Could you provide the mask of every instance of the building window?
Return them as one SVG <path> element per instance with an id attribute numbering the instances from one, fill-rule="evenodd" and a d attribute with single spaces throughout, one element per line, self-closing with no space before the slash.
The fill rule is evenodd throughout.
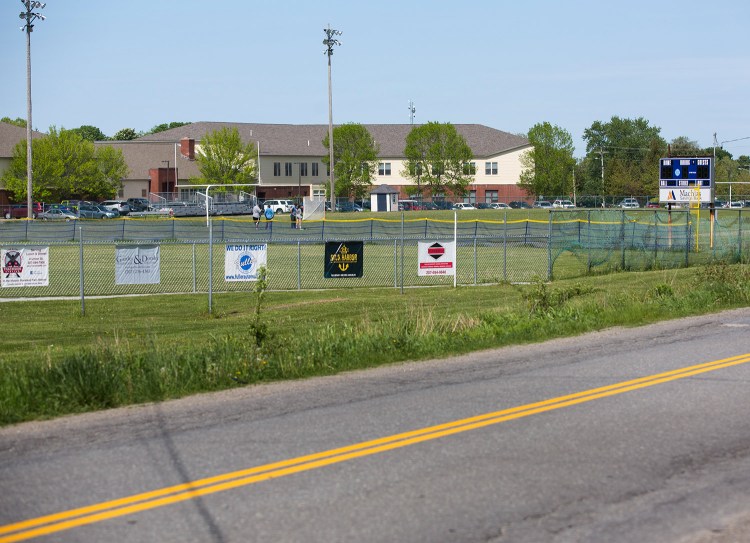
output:
<path id="1" fill-rule="evenodd" d="M 273 167 L 273 174 L 276 178 L 277 177 L 281 175 L 281 163 L 279 162 L 274 162 Z"/>
<path id="2" fill-rule="evenodd" d="M 313 163 L 312 164 L 312 175 L 313 177 L 317 177 L 319 174 L 319 164 L 315 162 Z"/>
<path id="3" fill-rule="evenodd" d="M 380 176 L 390 176 L 391 174 L 391 163 L 385 162 L 380 162 L 379 165 L 378 172 Z"/>
<path id="4" fill-rule="evenodd" d="M 289 162 L 285 162 L 285 176 L 290 177 L 293 175 L 293 163 Z"/>
<path id="5" fill-rule="evenodd" d="M 464 198 L 464 202 L 474 204 L 476 203 L 476 195 L 477 191 L 476 190 L 473 190 L 469 191 L 467 196 Z"/>
<path id="6" fill-rule="evenodd" d="M 496 162 L 485 162 L 485 175 L 497 175 L 498 173 L 498 163 Z"/>
<path id="7" fill-rule="evenodd" d="M 299 164 L 300 168 L 300 176 L 307 176 L 308 174 L 308 164 L 306 163 L 301 163 Z"/>
<path id="8" fill-rule="evenodd" d="M 476 173 L 476 162 L 469 162 L 463 164 L 463 171 L 464 175 L 475 175 Z"/>
<path id="9" fill-rule="evenodd" d="M 485 202 L 488 203 L 493 203 L 498 202 L 498 191 L 496 190 L 489 190 L 485 191 Z"/>

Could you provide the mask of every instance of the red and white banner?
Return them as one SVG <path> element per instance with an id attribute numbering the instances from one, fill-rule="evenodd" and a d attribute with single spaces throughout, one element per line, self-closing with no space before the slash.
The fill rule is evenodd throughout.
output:
<path id="1" fill-rule="evenodd" d="M 2 274 L 0 281 L 3 287 L 49 286 L 49 247 L 22 247 L 18 248 L 3 248 L 0 252 L 0 263 L 2 267 Z"/>
<path id="2" fill-rule="evenodd" d="M 456 245 L 452 240 L 451 242 L 418 242 L 418 276 L 451 276 L 455 275 Z"/>

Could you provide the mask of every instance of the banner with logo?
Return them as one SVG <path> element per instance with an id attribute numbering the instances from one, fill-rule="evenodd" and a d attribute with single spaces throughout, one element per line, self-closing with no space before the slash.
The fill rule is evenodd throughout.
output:
<path id="1" fill-rule="evenodd" d="M 326 242 L 325 247 L 325 255 L 324 278 L 359 278 L 363 277 L 363 251 L 364 243 L 361 241 L 352 241 L 348 242 Z"/>
<path id="2" fill-rule="evenodd" d="M 234 281 L 258 281 L 258 271 L 261 267 L 265 267 L 267 262 L 267 244 L 254 244 L 250 245 L 238 244 L 227 244 L 225 252 L 225 281 L 229 282 Z"/>
<path id="3" fill-rule="evenodd" d="M 2 267 L 2 274 L 0 278 L 1 287 L 49 286 L 49 247 L 22 247 L 20 248 L 3 248 L 0 252 L 0 263 Z"/>
<path id="4" fill-rule="evenodd" d="M 418 242 L 418 276 L 451 276 L 455 275 L 456 247 L 456 243 L 452 241 L 450 242 Z"/>
<path id="5" fill-rule="evenodd" d="M 115 282 L 117 285 L 140 284 L 156 284 L 160 283 L 160 247 L 157 245 L 141 245 L 137 246 L 127 245 L 116 245 L 115 264 Z"/>

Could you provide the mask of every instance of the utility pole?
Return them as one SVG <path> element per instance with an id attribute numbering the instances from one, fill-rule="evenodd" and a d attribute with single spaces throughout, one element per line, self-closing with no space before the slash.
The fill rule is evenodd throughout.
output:
<path id="1" fill-rule="evenodd" d="M 45 20 L 45 17 L 39 13 L 32 11 L 35 9 L 43 9 L 45 4 L 37 1 L 27 0 L 21 0 L 27 10 L 20 13 L 19 17 L 27 23 L 20 29 L 26 32 L 27 82 L 27 124 L 26 128 L 27 136 L 27 216 L 29 219 L 33 218 L 33 200 L 32 191 L 33 185 L 32 162 L 32 112 L 31 89 L 31 44 L 30 35 L 34 27 L 33 22 L 37 19 Z"/>
<path id="2" fill-rule="evenodd" d="M 326 48 L 325 54 L 327 54 L 328 60 L 328 94 L 329 116 L 329 178 L 331 193 L 331 210 L 335 212 L 336 206 L 335 186 L 334 175 L 334 159 L 333 136 L 332 109 L 332 94 L 331 71 L 331 59 L 333 52 L 333 47 L 342 43 L 334 37 L 341 35 L 343 32 L 330 28 L 330 23 L 324 31 L 326 34 L 326 39 L 322 41 Z"/>
<path id="3" fill-rule="evenodd" d="M 414 115 L 416 110 L 413 101 L 410 100 L 409 103 L 408 107 L 410 120 L 410 124 L 413 125 L 414 123 Z"/>

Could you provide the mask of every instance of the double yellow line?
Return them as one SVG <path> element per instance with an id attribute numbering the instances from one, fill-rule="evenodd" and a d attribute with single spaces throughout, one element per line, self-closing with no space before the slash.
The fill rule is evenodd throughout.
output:
<path id="1" fill-rule="evenodd" d="M 339 448 L 215 476 L 70 510 L 0 526 L 0 543 L 21 541 L 163 506 L 272 479 L 310 470 L 423 442 L 607 397 L 750 362 L 750 353 L 670 371 L 520 406 L 363 442 Z"/>

